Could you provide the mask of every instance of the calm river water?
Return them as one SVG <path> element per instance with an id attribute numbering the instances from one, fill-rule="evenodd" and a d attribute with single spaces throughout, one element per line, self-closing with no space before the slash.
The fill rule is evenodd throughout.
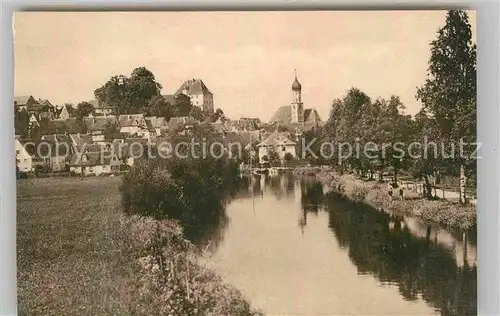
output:
<path id="1" fill-rule="evenodd" d="M 270 315 L 476 315 L 476 294 L 476 243 L 474 234 L 447 230 L 431 226 L 411 218 L 395 214 L 387 214 L 372 208 L 353 204 L 337 196 L 327 195 L 322 185 L 313 180 L 296 180 L 290 174 L 277 177 L 252 177 L 243 179 L 234 199 L 226 206 L 227 218 L 220 227 L 211 237 L 212 255 L 211 264 L 225 277 L 226 281 L 240 289 L 253 305 Z"/>

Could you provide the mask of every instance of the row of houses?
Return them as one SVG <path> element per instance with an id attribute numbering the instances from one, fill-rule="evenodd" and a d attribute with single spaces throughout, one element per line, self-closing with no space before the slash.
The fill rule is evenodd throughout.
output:
<path id="1" fill-rule="evenodd" d="M 40 121 L 44 119 L 53 120 L 65 120 L 74 117 L 75 108 L 69 104 L 59 105 L 53 105 L 48 99 L 36 99 L 31 95 L 26 96 L 18 96 L 14 97 L 14 107 L 19 111 L 27 111 L 30 116 L 30 122 L 35 125 L 39 125 Z M 94 115 L 99 116 L 104 116 L 113 115 L 114 109 L 100 103 L 96 100 L 92 100 L 87 102 L 92 105 L 94 109 Z"/>
<path id="2" fill-rule="evenodd" d="M 135 160 L 141 157 L 147 153 L 147 147 L 154 145 L 143 138 L 135 138 L 117 139 L 110 143 L 105 143 L 88 134 L 58 134 L 54 135 L 45 135 L 39 140 L 15 139 L 16 163 L 18 172 L 48 171 L 55 172 L 72 172 L 76 174 L 93 175 L 109 174 L 118 172 L 123 165 L 133 166 Z M 139 143 L 142 146 L 132 146 Z"/>
<path id="3" fill-rule="evenodd" d="M 77 174 L 92 175 L 110 174 L 119 171 L 123 165 L 133 166 L 135 160 L 146 155 L 148 146 L 155 146 L 156 142 L 149 139 L 133 137 L 112 140 L 112 142 L 105 142 L 99 135 L 85 134 L 57 134 L 42 136 L 40 140 L 29 140 L 16 137 L 15 144 L 17 168 L 19 172 L 46 171 L 58 172 L 67 171 Z M 283 162 L 287 153 L 296 158 L 296 142 L 290 133 L 281 133 L 276 130 L 270 133 L 266 131 L 255 130 L 253 131 L 230 131 L 222 133 L 222 141 L 228 146 L 240 143 L 242 149 L 249 150 L 257 148 L 259 162 L 264 164 L 272 151 L 276 152 Z"/>
<path id="4" fill-rule="evenodd" d="M 16 96 L 14 99 L 14 107 L 20 111 L 25 110 L 30 114 L 30 118 L 34 124 L 38 124 L 44 118 L 52 120 L 58 119 L 63 120 L 71 118 L 75 109 L 68 105 L 56 106 L 46 99 L 36 99 L 31 95 L 25 96 Z M 212 113 L 214 110 L 214 98 L 212 93 L 201 79 L 190 79 L 183 82 L 173 95 L 163 95 L 164 100 L 173 105 L 174 105 L 183 97 L 190 101 L 192 105 L 197 106 L 206 112 Z M 95 116 L 106 116 L 116 114 L 114 108 L 94 99 L 87 102 L 93 106 Z"/>
<path id="5" fill-rule="evenodd" d="M 143 114 L 126 114 L 117 116 L 110 115 L 104 116 L 91 116 L 83 118 L 88 133 L 95 135 L 103 135 L 108 127 L 116 128 L 119 133 L 134 137 L 149 139 L 162 136 L 168 131 L 173 131 L 202 123 L 189 116 L 177 117 L 173 117 L 168 120 L 164 117 L 160 117 L 152 116 L 148 117 Z M 261 124 L 259 119 L 247 118 L 242 118 L 234 121 L 230 120 L 219 120 L 210 124 L 216 132 L 222 133 L 235 132 L 247 132 L 260 131 L 261 129 Z M 70 118 L 66 119 L 60 119 L 54 120 L 57 129 L 62 130 L 68 130 L 75 124 L 76 118 Z M 262 129 L 263 133 L 266 129 Z"/>
<path id="6" fill-rule="evenodd" d="M 170 126 L 165 118 L 153 116 L 147 117 L 142 114 L 127 114 L 116 116 L 112 115 L 100 116 L 92 116 L 84 117 L 83 121 L 88 132 L 93 135 L 103 135 L 108 128 L 112 128 L 121 133 L 148 139 L 157 136 L 161 135 L 170 128 Z M 58 130 L 71 130 L 71 127 L 75 125 L 76 118 L 69 118 L 65 119 L 56 119 L 53 122 Z M 171 120 L 175 125 L 177 120 L 182 119 L 183 118 L 178 118 Z"/>
<path id="7" fill-rule="evenodd" d="M 53 171 L 71 171 L 75 173 L 93 174 L 97 175 L 116 172 L 123 164 L 132 166 L 135 158 L 141 155 L 136 152 L 130 153 L 132 143 L 142 142 L 147 146 L 154 146 L 156 140 L 169 132 L 185 133 L 194 124 L 210 124 L 214 131 L 221 134 L 225 143 L 239 143 L 247 149 L 257 147 L 259 162 L 263 163 L 274 151 L 283 162 L 287 154 L 295 158 L 297 138 L 306 129 L 313 128 L 321 122 L 315 110 L 304 111 L 304 120 L 270 120 L 278 124 L 264 124 L 257 118 L 242 118 L 238 120 L 221 119 L 212 123 L 201 123 L 190 117 L 172 117 L 168 121 L 163 117 L 147 117 L 142 114 L 115 115 L 112 108 L 93 100 L 89 102 L 94 108 L 94 113 L 82 119 L 88 132 L 84 134 L 45 135 L 38 141 L 16 139 L 16 160 L 20 172 L 34 171 L 38 168 L 47 168 Z M 75 126 L 76 120 L 73 116 L 73 110 L 70 106 L 55 107 L 47 100 L 37 100 L 31 96 L 16 98 L 14 102 L 17 109 L 29 111 L 34 125 L 40 118 L 48 118 L 61 130 L 70 130 L 70 126 Z M 193 105 L 198 106 L 209 112 L 213 112 L 213 95 L 199 78 L 186 81 L 173 95 L 163 95 L 164 100 L 173 105 L 183 98 L 188 98 Z M 103 148 L 111 144 L 105 141 L 106 131 L 109 127 L 120 133 L 120 138 L 112 141 L 113 148 Z M 279 124 L 287 125 L 292 132 L 284 133 L 278 131 Z M 292 87 L 293 91 L 298 91 L 298 99 L 301 103 L 300 89 Z M 134 147 L 133 152 L 141 147 Z M 85 146 L 85 152 L 81 151 Z"/>

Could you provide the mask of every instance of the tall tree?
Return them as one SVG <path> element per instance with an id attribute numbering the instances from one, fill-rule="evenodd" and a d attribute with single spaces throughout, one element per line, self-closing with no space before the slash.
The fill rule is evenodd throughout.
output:
<path id="1" fill-rule="evenodd" d="M 204 121 L 207 115 L 206 114 L 200 107 L 196 106 L 192 106 L 190 112 L 189 111 L 189 116 L 201 122 L 202 121 Z"/>
<path id="2" fill-rule="evenodd" d="M 24 138 L 28 137 L 30 126 L 30 118 L 29 113 L 25 110 L 19 110 L 16 106 L 15 111 L 15 133 L 20 136 Z"/>
<path id="3" fill-rule="evenodd" d="M 213 112 L 210 116 L 210 120 L 211 122 L 215 122 L 220 119 L 221 120 L 223 121 L 227 119 L 226 118 L 224 113 L 221 108 L 217 108 L 214 113 Z"/>
<path id="4" fill-rule="evenodd" d="M 425 84 L 417 90 L 417 97 L 434 117 L 439 127 L 439 131 L 444 139 L 455 143 L 462 139 L 469 142 L 474 142 L 476 137 L 476 46 L 472 41 L 471 25 L 469 23 L 467 13 L 459 10 L 452 10 L 447 13 L 445 25 L 438 32 L 437 39 L 430 43 L 431 51 L 427 78 Z M 461 157 L 453 160 L 459 166 L 460 174 L 460 199 L 461 203 L 466 203 L 465 190 L 466 179 L 465 174 L 466 159 Z M 475 171 L 475 162 L 472 167 Z"/>
<path id="5" fill-rule="evenodd" d="M 151 71 L 144 67 L 139 67 L 134 69 L 130 77 L 127 81 L 128 99 L 129 104 L 130 102 L 130 107 L 136 110 L 148 105 L 152 97 L 159 96 L 162 87 L 156 80 L 154 75 Z"/>
<path id="6" fill-rule="evenodd" d="M 344 98 L 334 100 L 332 106 L 329 119 L 325 127 L 326 132 L 329 138 L 337 144 L 348 142 L 352 144 L 359 138 L 362 132 L 359 123 L 361 119 L 364 108 L 372 101 L 368 95 L 356 88 L 350 88 L 347 92 Z M 340 170 L 343 172 L 346 160 L 338 161 L 340 164 Z M 347 148 L 343 147 L 338 149 L 343 151 L 342 156 L 347 155 Z M 356 158 L 352 158 L 348 160 L 352 164 L 357 164 Z"/>
<path id="7" fill-rule="evenodd" d="M 154 75 L 151 71 L 144 67 L 138 67 L 133 70 L 130 77 L 122 75 L 113 76 L 102 86 L 94 91 L 94 95 L 98 101 L 117 108 L 117 113 L 138 113 L 142 111 L 149 105 L 152 98 L 159 95 L 162 87 L 156 80 Z"/>
<path id="8" fill-rule="evenodd" d="M 40 123 L 39 131 L 40 135 L 51 135 L 59 133 L 57 127 L 53 121 L 47 118 L 44 118 L 40 120 L 39 125 Z"/>
<path id="9" fill-rule="evenodd" d="M 128 78 L 123 75 L 115 75 L 108 80 L 104 85 L 94 91 L 94 95 L 98 101 L 112 107 L 115 107 L 120 114 L 126 109 L 128 102 L 128 91 L 127 84 Z"/>
<path id="10" fill-rule="evenodd" d="M 411 116 L 405 116 L 402 112 L 405 108 L 404 106 L 398 97 L 393 95 L 389 100 L 384 115 L 384 119 L 386 120 L 386 124 L 389 128 L 388 137 L 385 141 L 393 145 L 390 148 L 388 158 L 394 171 L 393 181 L 396 185 L 398 178 L 398 171 L 407 167 L 409 162 L 408 152 L 407 152 L 409 137 L 410 139 L 412 125 Z M 398 146 L 397 143 L 404 144 L 403 146 Z"/>
<path id="11" fill-rule="evenodd" d="M 168 121 L 172 117 L 174 116 L 174 106 L 169 103 L 161 96 L 154 96 L 150 101 L 145 111 L 146 112 L 148 116 L 152 116 L 163 117 Z"/>
<path id="12" fill-rule="evenodd" d="M 88 102 L 83 101 L 78 104 L 76 109 L 74 112 L 74 116 L 78 119 L 82 119 L 85 117 L 89 116 L 89 114 L 93 114 L 95 110 L 93 106 L 93 105 Z"/>
<path id="13" fill-rule="evenodd" d="M 189 97 L 183 94 L 181 94 L 176 98 L 176 102 L 174 108 L 174 116 L 178 117 L 183 116 L 189 116 L 190 113 L 193 107 L 193 106 Z"/>
<path id="14" fill-rule="evenodd" d="M 379 174 L 379 180 L 383 181 L 383 172 L 386 166 L 385 160 L 379 145 L 383 143 L 387 137 L 385 133 L 384 117 L 385 113 L 384 113 L 386 106 L 386 100 L 379 98 L 372 103 L 368 103 L 365 107 L 358 125 L 360 129 L 360 138 L 359 142 L 361 146 L 366 146 L 369 156 L 362 154 L 360 164 L 363 171 L 367 171 L 370 179 L 373 179 L 374 171 L 377 170 Z M 377 144 L 377 147 L 372 149 L 366 143 L 371 142 Z"/>
<path id="15" fill-rule="evenodd" d="M 441 167 L 443 161 L 439 159 L 439 153 L 433 147 L 429 146 L 426 151 L 423 147 L 411 148 L 410 154 L 413 156 L 413 163 L 410 167 L 410 170 L 414 177 L 419 179 L 423 178 L 424 182 L 424 190 L 423 194 L 425 198 L 432 198 L 432 185 L 430 182 L 429 177 L 433 175 L 437 175 Z M 438 144 L 440 141 L 438 127 L 434 118 L 429 117 L 424 107 L 415 116 L 412 131 L 413 135 L 413 140 L 416 143 L 424 144 L 424 142 Z"/>

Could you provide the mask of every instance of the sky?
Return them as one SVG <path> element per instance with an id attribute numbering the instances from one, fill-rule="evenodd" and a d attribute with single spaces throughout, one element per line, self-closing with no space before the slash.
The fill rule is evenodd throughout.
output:
<path id="1" fill-rule="evenodd" d="M 350 87 L 357 87 L 373 99 L 398 95 L 405 105 L 407 114 L 416 114 L 422 106 L 415 98 L 416 88 L 424 83 L 428 66 L 429 44 L 436 36 L 437 30 L 444 25 L 446 11 L 332 11 L 276 12 L 28 12 L 16 13 L 14 19 L 15 79 L 15 96 L 27 95 L 50 100 L 53 104 L 74 103 L 94 99 L 93 92 L 113 76 L 120 74 L 129 75 L 135 67 L 144 66 L 151 70 L 162 87 L 162 94 L 173 94 L 185 79 L 201 78 L 214 95 L 214 106 L 223 110 L 229 118 L 254 117 L 267 121 L 280 106 L 289 105 L 292 97 L 291 87 L 296 69 L 302 88 L 304 107 L 317 109 L 322 119 L 326 120 L 333 100 L 342 97 Z M 472 10 L 468 15 L 474 35 L 476 16 Z"/>

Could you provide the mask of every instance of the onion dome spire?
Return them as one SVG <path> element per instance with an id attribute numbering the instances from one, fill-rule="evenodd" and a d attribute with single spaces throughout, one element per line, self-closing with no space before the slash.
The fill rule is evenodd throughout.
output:
<path id="1" fill-rule="evenodd" d="M 292 85 L 292 90 L 295 91 L 301 91 L 301 87 L 302 88 L 300 83 L 299 82 L 297 78 L 297 72 L 295 68 L 295 79 Z"/>

